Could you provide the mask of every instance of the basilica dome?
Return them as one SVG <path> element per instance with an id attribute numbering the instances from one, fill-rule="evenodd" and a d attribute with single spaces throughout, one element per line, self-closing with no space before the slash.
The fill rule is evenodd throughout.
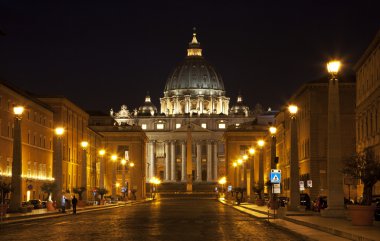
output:
<path id="1" fill-rule="evenodd" d="M 223 82 L 221 77 L 209 63 L 202 57 L 202 50 L 196 37 L 196 33 L 193 33 L 192 41 L 189 44 L 185 60 L 181 63 L 172 71 L 167 80 L 164 91 L 164 97 L 160 98 L 161 106 L 161 113 L 168 115 L 175 115 L 190 114 L 191 117 L 194 114 L 200 115 L 209 114 L 223 114 L 228 115 L 229 109 L 229 98 L 225 96 L 225 91 Z"/>
<path id="2" fill-rule="evenodd" d="M 188 52 L 187 56 L 183 62 L 176 66 L 169 76 L 166 83 L 164 92 L 165 96 L 180 95 L 182 94 L 186 95 L 199 94 L 200 92 L 203 94 L 214 94 L 219 95 L 224 93 L 224 85 L 221 77 L 210 64 L 206 61 L 202 55 L 202 50 L 199 43 L 196 38 L 196 34 L 194 32 L 192 41 L 189 44 Z"/>

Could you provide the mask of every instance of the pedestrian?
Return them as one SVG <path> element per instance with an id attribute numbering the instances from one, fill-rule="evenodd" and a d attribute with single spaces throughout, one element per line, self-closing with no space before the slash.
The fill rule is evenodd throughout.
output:
<path id="1" fill-rule="evenodd" d="M 76 199 L 75 194 L 72 200 L 73 212 L 73 214 L 76 214 L 77 197 Z"/>

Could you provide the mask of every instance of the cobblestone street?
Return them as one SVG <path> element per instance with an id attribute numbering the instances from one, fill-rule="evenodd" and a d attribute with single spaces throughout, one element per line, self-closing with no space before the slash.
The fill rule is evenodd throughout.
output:
<path id="1" fill-rule="evenodd" d="M 80 214 L 76 216 L 72 215 L 38 221 L 31 221 L 27 223 L 21 223 L 2 226 L 1 240 L 118 240 L 182 240 L 201 241 L 212 240 L 299 240 L 299 238 L 285 232 L 241 213 L 214 200 L 188 200 L 163 200 L 131 206 Z"/>

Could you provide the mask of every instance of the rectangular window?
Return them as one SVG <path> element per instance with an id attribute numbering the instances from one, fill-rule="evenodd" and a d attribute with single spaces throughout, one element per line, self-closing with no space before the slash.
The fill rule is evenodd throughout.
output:
<path id="1" fill-rule="evenodd" d="M 219 123 L 218 125 L 219 129 L 225 129 L 226 128 L 226 124 L 224 123 Z"/>
<path id="2" fill-rule="evenodd" d="M 176 129 L 181 128 L 181 124 L 180 123 L 176 123 Z"/>
<path id="3" fill-rule="evenodd" d="M 141 128 L 144 130 L 146 130 L 147 129 L 147 125 L 146 124 L 142 124 Z"/>
<path id="4" fill-rule="evenodd" d="M 201 126 L 203 128 L 207 128 L 207 124 L 206 123 L 202 123 Z"/>
<path id="5" fill-rule="evenodd" d="M 157 129 L 160 130 L 164 129 L 164 124 L 160 123 L 156 125 Z"/>

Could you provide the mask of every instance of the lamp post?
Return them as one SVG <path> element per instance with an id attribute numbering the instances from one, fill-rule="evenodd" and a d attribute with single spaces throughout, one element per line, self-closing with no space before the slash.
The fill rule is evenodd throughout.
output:
<path id="1" fill-rule="evenodd" d="M 88 142 L 86 141 L 82 141 L 81 143 L 82 151 L 83 149 L 82 156 L 82 178 L 81 182 L 82 186 L 86 188 L 82 195 L 82 200 L 87 200 L 87 154 Z"/>
<path id="2" fill-rule="evenodd" d="M 223 194 L 220 196 L 224 198 L 225 196 L 224 185 L 225 185 L 227 181 L 226 177 L 221 177 L 223 178 L 220 178 L 218 182 L 221 186 L 221 193 Z"/>
<path id="3" fill-rule="evenodd" d="M 269 128 L 269 132 L 271 136 L 270 156 L 270 169 L 276 169 L 276 165 L 275 161 L 276 155 L 276 136 L 277 128 L 273 126 L 272 126 L 270 127 Z M 271 188 L 269 190 L 270 196 L 270 200 L 273 202 L 275 199 L 275 194 L 273 194 L 273 184 L 271 184 Z"/>
<path id="4" fill-rule="evenodd" d="M 125 183 L 126 185 L 125 174 L 125 170 L 126 160 L 124 159 L 121 160 L 122 170 L 122 183 L 123 195 L 123 199 L 125 199 L 125 194 L 126 190 Z"/>
<path id="5" fill-rule="evenodd" d="M 343 217 L 344 215 L 344 204 L 343 181 L 343 176 L 341 172 L 342 167 L 341 144 L 340 117 L 339 87 L 338 79 L 337 76 L 339 72 L 341 64 L 339 61 L 332 61 L 327 64 L 327 69 L 330 74 L 330 77 L 328 86 L 328 108 L 327 115 L 328 113 L 327 134 L 327 174 L 328 192 L 327 198 L 328 208 L 322 212 L 322 216 Z"/>
<path id="6" fill-rule="evenodd" d="M 258 184 L 260 188 L 264 188 L 264 167 L 263 162 L 264 162 L 263 158 L 264 154 L 263 148 L 265 144 L 265 141 L 261 139 L 257 141 L 257 145 L 259 146 L 259 162 L 258 179 Z"/>
<path id="7" fill-rule="evenodd" d="M 22 193 L 22 184 L 21 180 L 22 170 L 22 160 L 21 127 L 21 123 L 22 115 L 25 107 L 20 106 L 16 106 L 13 110 L 15 115 L 14 122 L 14 128 L 13 151 L 12 173 L 11 184 L 13 190 L 11 197 L 9 209 L 13 211 L 17 211 L 21 207 Z"/>
<path id="8" fill-rule="evenodd" d="M 290 158 L 291 158 L 290 163 L 290 194 L 288 210 L 297 211 L 300 204 L 300 199 L 299 176 L 299 172 L 298 149 L 297 130 L 296 119 L 296 115 L 298 111 L 298 107 L 294 105 L 290 105 L 288 108 L 290 115 L 291 121 L 290 119 L 291 136 L 290 149 L 291 153 Z"/>
<path id="9" fill-rule="evenodd" d="M 116 182 L 116 162 L 118 157 L 115 154 L 111 156 L 112 164 L 113 162 L 112 175 L 112 198 L 115 199 L 116 199 L 116 187 L 117 189 Z"/>
<path id="10" fill-rule="evenodd" d="M 250 198 L 250 201 L 253 202 L 254 198 L 253 185 L 254 187 L 254 159 L 255 149 L 251 147 L 248 152 L 249 153 L 250 161 L 249 165 L 250 171 L 250 176 L 249 189 L 248 187 L 249 192 L 248 194 Z"/>
<path id="11" fill-rule="evenodd" d="M 151 196 L 153 200 L 155 199 L 155 195 L 157 191 L 158 186 L 161 182 L 160 179 L 157 178 L 153 176 L 153 178 L 152 176 L 150 180 L 151 186 Z"/>
<path id="12" fill-rule="evenodd" d="M 54 131 L 55 134 L 54 139 L 54 149 L 53 156 L 54 154 L 53 169 L 53 173 L 56 185 L 57 185 L 57 189 L 53 195 L 56 199 L 59 203 L 60 202 L 61 198 L 62 188 L 63 190 L 62 173 L 63 152 L 62 149 L 62 136 L 64 135 L 65 129 L 62 127 L 56 127 Z M 60 203 L 57 206 L 61 206 Z"/>
<path id="13" fill-rule="evenodd" d="M 235 190 L 238 186 L 238 182 L 237 167 L 238 166 L 237 162 L 233 162 L 232 165 L 234 167 L 234 171 L 235 185 Z"/>
<path id="14" fill-rule="evenodd" d="M 138 191 L 134 189 L 132 183 L 133 185 L 133 172 L 132 170 L 135 165 L 134 162 L 130 162 L 129 164 L 130 170 L 130 189 L 133 196 L 134 200 L 136 200 L 135 192 Z"/>
<path id="15" fill-rule="evenodd" d="M 105 149 L 101 149 L 100 151 L 99 149 L 100 163 L 99 169 L 100 168 L 99 173 L 100 177 L 99 175 L 99 186 L 100 188 L 104 188 L 104 156 L 106 153 Z"/>

